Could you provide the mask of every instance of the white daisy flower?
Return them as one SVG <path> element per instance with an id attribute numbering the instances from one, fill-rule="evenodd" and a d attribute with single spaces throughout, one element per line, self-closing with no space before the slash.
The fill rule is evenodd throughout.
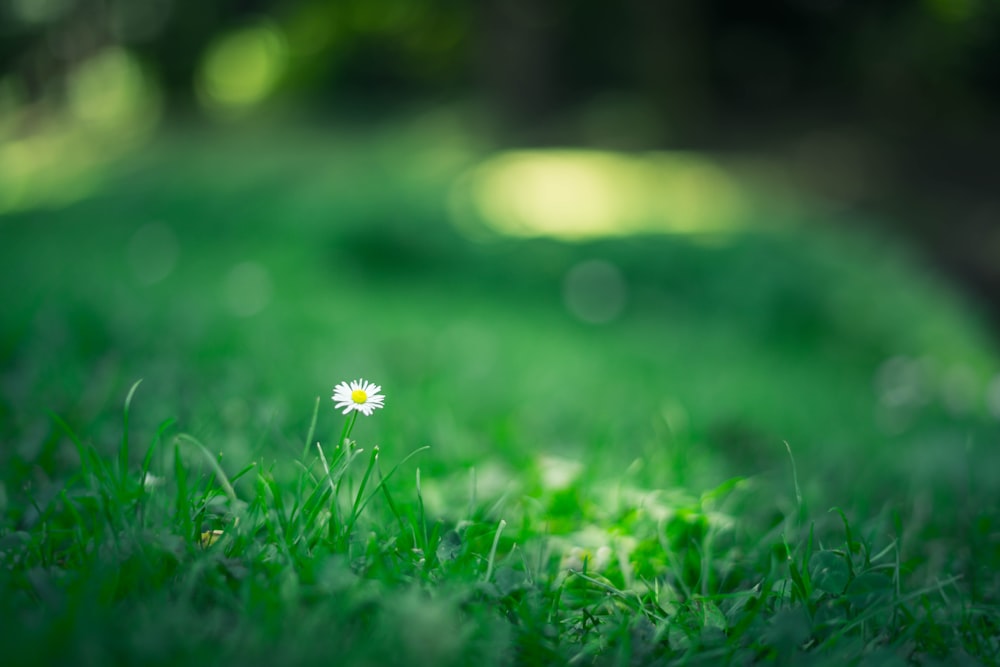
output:
<path id="1" fill-rule="evenodd" d="M 341 382 L 335 388 L 332 398 L 336 403 L 335 407 L 339 409 L 343 408 L 343 414 L 347 414 L 353 410 L 360 411 L 366 416 L 370 416 L 374 409 L 383 407 L 384 395 L 380 394 L 381 388 L 380 386 L 361 379 L 349 383 Z"/>

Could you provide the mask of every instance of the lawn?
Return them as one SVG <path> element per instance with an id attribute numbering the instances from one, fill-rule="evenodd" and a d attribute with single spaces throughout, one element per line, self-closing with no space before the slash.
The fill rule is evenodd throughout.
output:
<path id="1" fill-rule="evenodd" d="M 425 123 L 230 136 L 189 127 L 165 133 L 149 145 L 66 177 L 82 184 L 73 197 L 27 199 L 0 216 L 0 252 L 5 286 L 0 325 L 0 640 L 2 664 L 786 664 L 997 664 L 1000 659 L 1000 497 L 1000 355 L 975 309 L 912 248 L 859 217 L 756 191 L 738 226 L 720 234 L 654 233 L 564 241 L 453 226 L 460 177 L 492 152 L 444 123 Z M 335 384 L 360 377 L 381 384 L 386 406 L 368 415 L 343 416 L 330 399 Z"/>

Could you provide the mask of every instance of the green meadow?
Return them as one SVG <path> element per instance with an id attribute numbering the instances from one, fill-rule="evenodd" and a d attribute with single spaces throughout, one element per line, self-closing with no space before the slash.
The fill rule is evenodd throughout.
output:
<path id="1" fill-rule="evenodd" d="M 701 166 L 694 184 L 725 183 L 726 207 L 715 217 L 719 187 L 692 188 L 684 211 L 642 207 L 630 234 L 604 235 L 592 213 L 604 200 L 555 198 L 539 209 L 571 233 L 577 217 L 592 226 L 572 239 L 524 227 L 533 219 L 482 167 L 496 149 L 439 121 L 218 136 L 203 128 L 177 129 L 123 155 L 51 162 L 24 182 L 0 188 L 0 261 L 4 285 L 0 330 L 0 664 L 356 665 L 997 664 L 1000 660 L 1000 359 L 994 338 L 972 305 L 915 250 L 872 221 L 739 177 L 739 165 Z M 385 408 L 345 417 L 330 400 L 335 384 L 360 378 L 382 385 Z"/>

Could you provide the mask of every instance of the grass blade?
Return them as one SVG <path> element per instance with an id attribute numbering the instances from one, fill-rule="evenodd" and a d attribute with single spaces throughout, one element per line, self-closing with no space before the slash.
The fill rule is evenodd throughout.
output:
<path id="1" fill-rule="evenodd" d="M 488 559 L 486 572 L 483 579 L 484 582 L 489 582 L 491 578 L 494 567 L 496 554 L 501 534 L 506 525 L 507 525 L 505 520 L 501 519 L 498 524 L 494 537 Z"/>
<path id="2" fill-rule="evenodd" d="M 788 442 L 784 442 L 791 464 L 796 500 L 798 508 L 798 518 L 800 522 L 804 521 L 807 514 L 801 489 L 798 476 L 796 463 L 792 451 Z"/>
<path id="3" fill-rule="evenodd" d="M 351 516 L 345 528 L 344 535 L 345 539 L 349 535 L 360 512 L 359 510 L 364 492 L 371 474 L 377 462 L 379 450 L 377 444 L 373 449 L 370 458 L 369 464 L 364 474 L 359 488 L 356 494 L 352 510 Z"/>
<path id="4" fill-rule="evenodd" d="M 235 502 L 238 500 L 234 489 L 226 474 L 217 460 L 205 446 L 194 437 L 187 434 L 179 434 L 176 439 L 179 442 L 190 444 L 203 454 L 215 474 L 216 479 L 217 479 L 230 501 Z"/>
<path id="5" fill-rule="evenodd" d="M 193 524 L 191 516 L 187 484 L 187 472 L 181 456 L 179 444 L 174 444 L 174 462 L 175 476 L 177 487 L 176 510 L 175 520 L 180 523 L 180 531 L 186 540 L 192 540 L 194 536 Z"/>
<path id="6" fill-rule="evenodd" d="M 141 378 L 132 385 L 127 395 L 124 403 L 122 440 L 120 447 L 118 464 L 119 480 L 120 487 L 123 493 L 126 489 L 129 461 L 129 419 L 131 404 L 136 391 L 139 386 L 142 382 Z"/>
<path id="7" fill-rule="evenodd" d="M 305 439 L 305 444 L 301 459 L 305 460 L 308 456 L 315 433 L 317 422 L 320 403 L 321 398 L 317 396 L 315 401 L 314 408 L 306 438 Z"/>
<path id="8" fill-rule="evenodd" d="M 76 448 L 80 461 L 81 471 L 90 478 L 93 478 L 93 469 L 94 463 L 91 457 L 91 453 L 83 443 L 75 432 L 64 419 L 54 412 L 48 411 L 50 417 L 69 438 Z"/>
<path id="9" fill-rule="evenodd" d="M 369 495 L 362 503 L 358 509 L 359 514 L 373 497 L 382 489 L 387 481 L 391 478 L 398 468 L 420 452 L 430 449 L 430 446 L 426 445 L 413 451 L 405 457 L 390 470 L 379 482 Z"/>

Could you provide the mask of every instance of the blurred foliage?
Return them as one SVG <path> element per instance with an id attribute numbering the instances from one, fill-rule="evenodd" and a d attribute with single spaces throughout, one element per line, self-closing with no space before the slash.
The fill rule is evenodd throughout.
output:
<path id="1" fill-rule="evenodd" d="M 447 118 L 424 117 L 363 135 L 356 127 L 236 139 L 177 132 L 106 168 L 89 196 L 53 210 L 33 207 L 4 215 L 0 259 L 11 285 L 0 321 L 4 456 L 38 463 L 38 470 L 58 471 L 74 462 L 44 411 L 49 408 L 101 441 L 120 426 L 98 416 L 139 376 L 150 407 L 135 419 L 176 417 L 201 439 L 239 459 L 295 453 L 313 400 L 345 377 L 370 376 L 386 388 L 390 407 L 378 416 L 389 448 L 433 444 L 428 470 L 450 471 L 467 464 L 517 468 L 541 453 L 585 459 L 596 474 L 642 459 L 649 479 L 676 469 L 681 484 L 765 469 L 786 471 L 781 439 L 789 440 L 819 493 L 862 478 L 953 481 L 969 474 L 991 476 L 989 464 L 968 472 L 954 449 L 991 441 L 1000 415 L 1000 362 L 982 327 L 963 301 L 906 246 L 875 231 L 860 233 L 801 224 L 821 217 L 757 197 L 725 233 L 698 231 L 559 241 L 539 232 L 512 236 L 490 206 L 472 206 L 455 221 L 454 195 L 474 174 L 490 173 L 497 157 L 461 135 Z M 609 165 L 633 165 L 636 159 L 606 154 Z M 516 154 L 519 160 L 558 158 L 541 152 Z"/>
<path id="2" fill-rule="evenodd" d="M 11 378 L 8 414 L 24 409 L 25 392 L 56 409 L 79 394 L 73 413 L 92 415 L 121 375 L 157 375 L 166 392 L 209 382 L 222 394 L 269 387 L 284 407 L 308 400 L 340 365 L 365 373 L 364 361 L 440 396 L 452 381 L 478 396 L 464 436 L 478 443 L 512 428 L 504 409 L 563 443 L 589 431 L 569 418 L 621 363 L 660 385 L 649 404 L 620 407 L 700 424 L 700 434 L 751 452 L 765 433 L 866 442 L 906 431 L 929 410 L 946 422 L 964 411 L 991 419 L 1000 404 L 993 352 L 978 324 L 948 287 L 878 232 L 803 231 L 800 223 L 869 223 L 853 206 L 887 182 L 880 144 L 907 141 L 926 123 L 954 124 L 973 137 L 996 116 L 998 5 L 974 0 L 873 3 L 820 0 L 745 5 L 719 0 L 704 3 L 482 2 L 372 0 L 255 2 L 0 0 L 0 191 L 6 279 L 25 288 L 5 299 L 3 349 Z M 564 382 L 580 385 L 551 423 L 539 408 L 523 407 L 485 380 L 503 355 L 571 370 L 532 379 L 554 393 Z M 795 139 L 787 162 L 729 158 L 705 151 L 760 116 L 788 126 Z M 567 333 L 603 358 L 588 369 L 578 369 L 560 341 L 565 327 L 612 325 L 634 319 L 629 334 Z M 350 318 L 375 321 L 367 342 L 340 354 L 317 340 L 346 341 Z M 482 107 L 521 122 L 519 133 L 496 139 L 477 113 Z M 850 123 L 825 131 L 817 117 L 861 115 L 875 125 L 863 133 Z M 581 150 L 495 150 L 519 140 L 589 146 Z M 218 125 L 237 120 L 256 139 L 229 143 Z M 803 183 L 825 189 L 829 202 L 788 195 Z M 247 403 L 220 398 L 235 423 L 246 419 Z M 180 122 L 194 111 L 218 122 L 179 131 Z M 271 359 L 257 375 L 237 359 Z M 447 373 L 450 352 L 462 357 L 457 378 Z M 789 408 L 786 387 L 805 407 Z M 991 244 L 977 243 L 990 267 Z M 167 404 L 201 405 L 175 395 Z M 239 326 L 264 312 L 258 327 Z M 372 309 L 371 298 L 395 310 Z"/>
<path id="3" fill-rule="evenodd" d="M 391 103 L 457 93 L 483 95 L 505 112 L 538 116 L 588 102 L 590 109 L 583 123 L 601 127 L 631 125 L 652 140 L 668 131 L 683 139 L 735 114 L 793 118 L 803 109 L 823 116 L 823 109 L 854 112 L 893 126 L 937 122 L 986 122 L 996 108 L 1000 79 L 1000 6 L 988 0 L 900 0 L 878 3 L 826 0 L 769 1 L 748 6 L 735 0 L 611 4 L 589 0 L 458 2 L 454 0 L 263 0 L 204 3 L 191 0 L 3 0 L 0 4 L 0 75 L 5 95 L 32 104 L 70 95 L 87 63 L 107 52 L 123 54 L 173 106 L 183 107 L 196 100 L 209 110 L 254 105 L 272 96 L 342 105 L 359 96 Z"/>
<path id="4" fill-rule="evenodd" d="M 173 417 L 226 461 L 288 462 L 301 451 L 309 413 L 333 383 L 363 374 L 387 387 L 388 407 L 361 435 L 397 454 L 430 443 L 423 467 L 425 501 L 432 514 L 464 505 L 470 467 L 486 498 L 528 491 L 544 503 L 566 531 L 579 515 L 595 517 L 612 505 L 593 502 L 566 484 L 646 488 L 711 487 L 734 474 L 764 481 L 788 516 L 845 499 L 861 515 L 912 498 L 917 514 L 932 512 L 931 548 L 951 553 L 972 574 L 991 544 L 989 513 L 1000 455 L 1000 355 L 976 313 L 926 259 L 854 207 L 907 177 L 946 181 L 974 173 L 994 199 L 989 142 L 1000 116 L 1000 5 L 990 0 L 0 0 L 0 264 L 9 286 L 0 311 L 0 509 L 9 502 L 47 507 L 81 463 L 60 419 L 103 453 L 121 441 L 120 395 L 144 377 L 142 403 L 129 426 L 147 440 Z M 779 595 L 865 607 L 888 589 L 888 578 L 852 578 L 826 548 L 806 558 Z M 681 582 L 709 573 L 699 547 L 714 528 L 705 496 L 665 525 L 678 543 L 695 545 L 679 564 Z M 673 645 L 688 642 L 705 625 L 718 637 L 723 609 L 670 607 L 694 634 L 667 637 Z M 1000 234 L 970 234 L 980 264 L 996 272 Z M 710 149 L 773 144 L 781 159 L 734 157 Z M 933 132 L 960 137 L 959 160 L 939 160 Z M 950 224 L 971 219 L 954 206 L 930 216 L 960 241 Z M 326 441 L 339 429 L 339 414 L 320 412 L 317 437 Z M 121 577 L 158 586 L 157 578 L 125 562 Z M 961 550 L 938 545 L 934 531 L 961 533 Z M 921 180 L 908 184 L 907 205 L 920 209 Z M 148 637 L 161 637 L 162 615 L 147 613 Z M 974 230 L 991 224 L 1000 208 L 981 208 Z M 770 639 L 794 647 L 803 643 L 795 628 Z M 785 439 L 803 475 L 790 484 Z M 484 523 L 475 536 L 480 554 L 492 536 Z M 635 545 L 638 554 L 663 546 L 653 536 Z M 499 141 L 491 132 L 494 117 L 510 122 Z"/>
<path id="5" fill-rule="evenodd" d="M 141 144 L 162 120 L 208 117 L 217 122 L 275 116 L 291 124 L 349 118 L 384 118 L 443 102 L 468 104 L 467 116 L 479 115 L 480 133 L 498 129 L 505 145 L 568 145 L 620 150 L 677 149 L 744 149 L 766 159 L 763 168 L 843 209 L 863 207 L 926 241 L 940 259 L 1000 308 L 1000 235 L 990 169 L 1000 138 L 1000 4 L 989 0 L 895 0 L 875 4 L 853 0 L 771 0 L 751 6 L 732 0 L 605 3 L 594 0 L 485 0 L 474 4 L 452 0 L 230 0 L 206 4 L 189 0 L 0 0 L 0 183 L 0 210 L 78 199 L 94 164 Z"/>

